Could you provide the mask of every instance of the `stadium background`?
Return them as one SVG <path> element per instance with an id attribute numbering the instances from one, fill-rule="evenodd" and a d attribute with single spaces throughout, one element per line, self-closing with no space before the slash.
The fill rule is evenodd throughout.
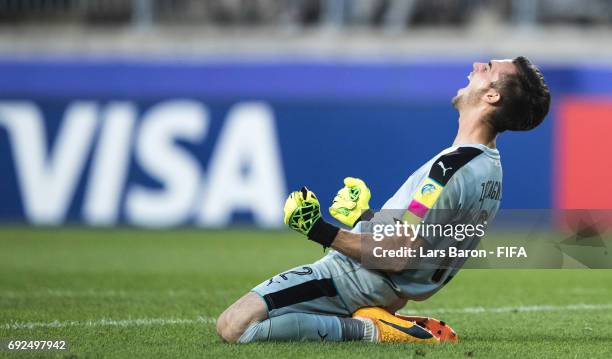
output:
<path id="1" fill-rule="evenodd" d="M 405 1 L 384 0 L 206 1 L 185 0 L 83 1 L 7 1 L 0 2 L 0 239 L 3 247 L 2 296 L 4 336 L 33 334 L 8 324 L 148 316 L 215 315 L 247 288 L 281 270 L 316 258 L 320 253 L 287 232 L 269 232 L 262 229 L 282 229 L 282 205 L 288 192 L 307 184 L 325 204 L 331 200 L 346 175 L 364 178 L 373 192 L 372 207 L 378 207 L 424 161 L 452 143 L 458 118 L 449 100 L 466 83 L 472 62 L 525 55 L 540 65 L 552 90 L 553 106 L 544 124 L 531 133 L 504 133 L 498 141 L 504 167 L 503 208 L 611 208 L 612 194 L 605 185 L 612 180 L 612 165 L 608 140 L 612 127 L 612 2 L 603 0 Z M 528 284 L 516 291 L 562 305 L 568 298 L 537 292 L 537 288 L 567 278 L 566 290 L 586 305 L 609 305 L 609 272 L 562 274 L 502 274 L 511 282 L 519 277 Z M 154 289 L 157 297 L 177 293 L 211 293 L 216 301 L 183 309 L 163 311 L 155 300 L 142 312 L 121 301 Z M 475 289 L 488 275 L 474 272 L 447 290 L 453 294 Z M 496 302 L 496 295 L 473 291 L 492 307 L 528 303 L 523 300 Z M 105 293 L 114 300 L 102 314 L 91 309 Z M 73 313 L 59 310 L 80 295 L 87 298 Z M 39 334 L 77 335 L 60 329 L 42 325 Z M 94 328 L 83 353 L 98 353 Z M 608 330 L 612 325 L 608 312 L 594 312 Z M 459 304 L 475 305 L 472 297 L 459 295 Z M 274 264 L 253 263 L 253 255 L 270 259 Z M 49 311 L 31 309 L 42 302 L 51 303 Z M 224 284 L 210 278 L 232 273 Z M 478 352 L 487 338 L 469 344 Z M 245 263 L 250 270 L 235 268 L 230 263 Z M 188 283 L 185 273 L 203 284 Z M 483 334 L 467 328 L 473 338 Z M 127 354 L 116 347 L 110 353 Z"/>

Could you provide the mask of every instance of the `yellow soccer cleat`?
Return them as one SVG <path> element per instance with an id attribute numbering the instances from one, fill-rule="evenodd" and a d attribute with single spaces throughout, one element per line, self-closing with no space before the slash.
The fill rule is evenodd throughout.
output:
<path id="1" fill-rule="evenodd" d="M 437 344 L 441 341 L 428 330 L 410 321 L 399 318 L 382 308 L 378 307 L 367 307 L 360 309 L 353 313 L 353 317 L 367 318 L 373 321 L 377 329 L 379 342 L 395 342 L 418 343 L 426 343 Z"/>

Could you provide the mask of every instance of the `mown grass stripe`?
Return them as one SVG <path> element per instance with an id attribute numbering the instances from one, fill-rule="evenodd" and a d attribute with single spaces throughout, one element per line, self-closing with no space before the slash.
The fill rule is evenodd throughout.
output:
<path id="1" fill-rule="evenodd" d="M 115 319 L 103 319 L 80 321 L 62 321 L 56 320 L 48 322 L 21 322 L 17 321 L 0 325 L 0 328 L 7 330 L 45 328 L 84 327 L 111 327 L 148 326 L 179 325 L 208 324 L 214 324 L 217 320 L 214 318 L 201 316 L 194 319 L 174 318 L 148 318 L 126 319 L 117 320 Z M 483 307 L 449 308 L 431 309 L 427 313 L 481 314 L 487 314 L 519 312 L 542 312 L 565 311 L 592 310 L 603 310 L 612 309 L 612 303 L 608 304 L 593 304 L 577 303 L 579 304 L 561 305 L 538 305 L 495 307 Z M 401 311 L 404 314 L 416 314 L 413 312 Z"/>

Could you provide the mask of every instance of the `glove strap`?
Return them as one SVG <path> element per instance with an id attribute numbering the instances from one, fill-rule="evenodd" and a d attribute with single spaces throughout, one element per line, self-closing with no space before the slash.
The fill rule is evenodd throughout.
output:
<path id="1" fill-rule="evenodd" d="M 361 215 L 353 224 L 352 227 L 353 227 L 358 223 L 361 221 L 367 221 L 371 220 L 374 216 L 375 212 L 373 210 L 369 209 L 366 209 Z"/>
<path id="2" fill-rule="evenodd" d="M 307 236 L 311 240 L 320 244 L 325 248 L 330 247 L 340 229 L 337 227 L 327 222 L 321 218 L 318 218 L 313 225 Z"/>

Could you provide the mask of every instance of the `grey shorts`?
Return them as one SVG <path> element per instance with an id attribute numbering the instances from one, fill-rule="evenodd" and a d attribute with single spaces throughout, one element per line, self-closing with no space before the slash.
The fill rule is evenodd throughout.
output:
<path id="1" fill-rule="evenodd" d="M 360 264 L 337 252 L 333 251 L 313 264 L 300 266 L 279 274 L 265 281 L 251 290 L 256 293 L 265 301 L 270 317 L 296 312 L 322 314 L 341 316 L 349 316 L 360 307 L 375 306 L 387 307 L 400 300 L 397 290 L 387 276 L 381 273 L 363 268 Z"/>

